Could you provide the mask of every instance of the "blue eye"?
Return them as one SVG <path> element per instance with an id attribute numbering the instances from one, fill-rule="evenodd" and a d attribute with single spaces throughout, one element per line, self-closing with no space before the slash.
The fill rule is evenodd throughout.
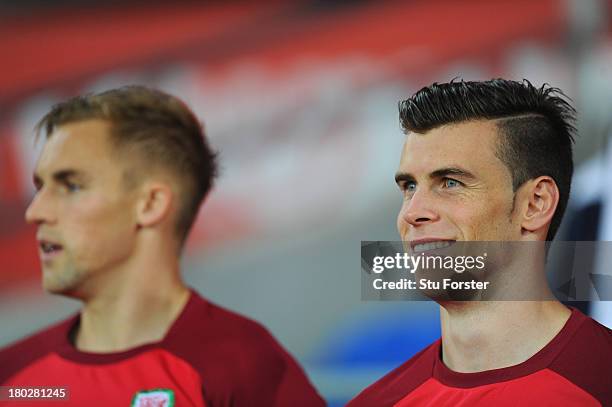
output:
<path id="1" fill-rule="evenodd" d="M 450 178 L 446 178 L 444 181 L 444 186 L 447 188 L 452 188 L 460 186 L 462 184 L 458 181 Z"/>
<path id="2" fill-rule="evenodd" d="M 410 192 L 414 192 L 416 189 L 416 182 L 412 181 L 408 181 L 410 182 L 406 182 L 405 186 L 405 190 Z"/>

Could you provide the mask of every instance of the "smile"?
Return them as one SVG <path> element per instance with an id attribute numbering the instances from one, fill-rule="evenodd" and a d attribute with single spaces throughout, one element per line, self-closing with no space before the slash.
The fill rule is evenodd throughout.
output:
<path id="1" fill-rule="evenodd" d="M 455 242 L 453 241 L 430 241 L 432 242 L 427 242 L 412 244 L 413 251 L 417 253 L 449 247 Z"/>

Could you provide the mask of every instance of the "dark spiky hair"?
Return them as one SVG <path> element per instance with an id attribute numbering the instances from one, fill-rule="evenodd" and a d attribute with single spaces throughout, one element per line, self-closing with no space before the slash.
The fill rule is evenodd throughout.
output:
<path id="1" fill-rule="evenodd" d="M 549 228 L 547 240 L 553 239 L 561 222 L 568 201 L 573 170 L 572 147 L 576 130 L 574 125 L 576 112 L 562 91 L 547 84 L 537 88 L 525 79 L 521 82 L 502 79 L 495 79 L 483 82 L 455 80 L 448 83 L 435 83 L 418 91 L 410 98 L 399 103 L 400 123 L 405 133 L 425 133 L 440 126 L 474 120 L 495 120 L 500 134 L 496 154 L 511 172 L 514 192 L 526 181 L 544 175 L 552 177 L 559 189 L 559 202 Z"/>

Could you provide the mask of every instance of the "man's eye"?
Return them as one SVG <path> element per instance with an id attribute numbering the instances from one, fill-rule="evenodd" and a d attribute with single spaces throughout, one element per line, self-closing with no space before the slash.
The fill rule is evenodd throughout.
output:
<path id="1" fill-rule="evenodd" d="M 399 189 L 403 192 L 414 192 L 416 189 L 416 182 L 412 181 L 406 181 L 399 183 Z"/>
<path id="2" fill-rule="evenodd" d="M 458 181 L 450 178 L 445 178 L 444 181 L 444 187 L 449 188 L 454 188 L 459 186 L 462 184 Z"/>
<path id="3" fill-rule="evenodd" d="M 75 192 L 81 189 L 81 186 L 77 184 L 71 182 L 67 182 L 64 184 L 67 191 L 71 192 Z"/>

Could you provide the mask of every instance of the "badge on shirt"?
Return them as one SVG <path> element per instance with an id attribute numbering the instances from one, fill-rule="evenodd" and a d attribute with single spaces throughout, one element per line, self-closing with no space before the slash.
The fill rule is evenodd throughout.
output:
<path id="1" fill-rule="evenodd" d="M 174 392 L 169 389 L 156 389 L 152 390 L 141 391 L 135 394 L 131 406 L 134 407 L 172 407 L 175 405 L 175 401 Z"/>

